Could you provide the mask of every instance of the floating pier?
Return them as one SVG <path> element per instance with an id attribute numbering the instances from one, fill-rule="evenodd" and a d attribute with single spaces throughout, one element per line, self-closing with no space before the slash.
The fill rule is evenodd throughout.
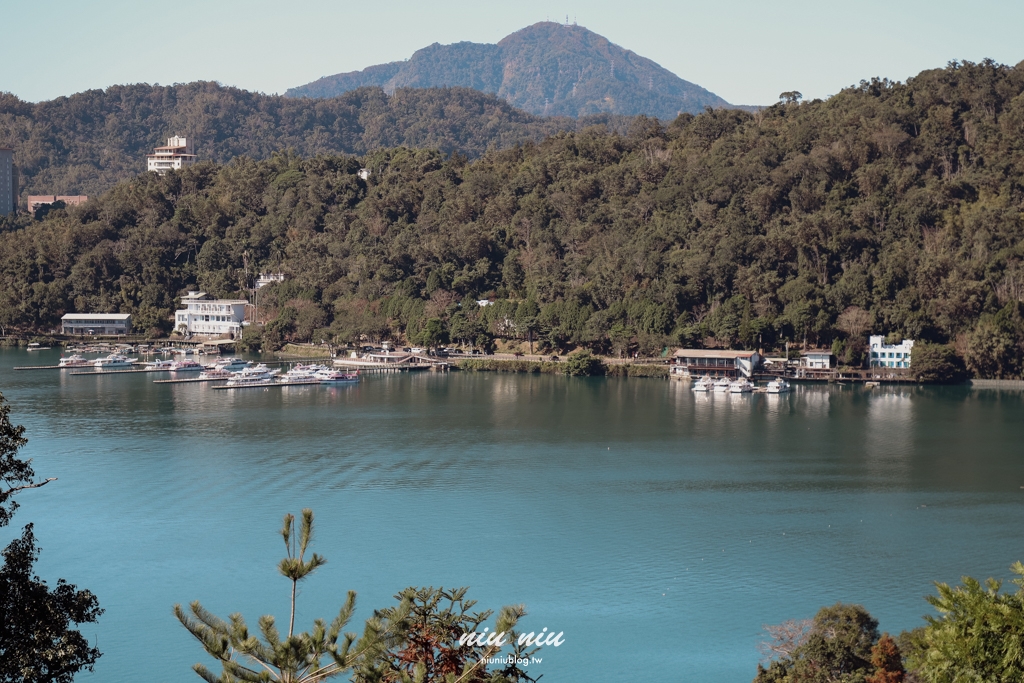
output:
<path id="1" fill-rule="evenodd" d="M 322 383 L 318 381 L 313 382 L 305 381 L 296 381 L 294 382 L 263 382 L 250 384 L 230 386 L 217 386 L 212 388 L 216 390 L 246 389 L 251 388 L 265 388 L 274 387 L 297 386 L 318 386 Z"/>

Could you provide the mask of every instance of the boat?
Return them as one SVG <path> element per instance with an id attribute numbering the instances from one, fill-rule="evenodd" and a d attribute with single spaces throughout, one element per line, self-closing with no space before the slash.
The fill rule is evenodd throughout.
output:
<path id="1" fill-rule="evenodd" d="M 730 383 L 729 389 L 730 393 L 748 393 L 752 392 L 754 388 L 754 384 L 745 378 L 740 378 Z"/>
<path id="2" fill-rule="evenodd" d="M 111 352 L 108 356 L 92 361 L 92 365 L 97 368 L 131 367 L 139 359 L 135 358 L 130 359 L 125 356 Z"/>
<path id="3" fill-rule="evenodd" d="M 168 359 L 159 359 L 159 360 L 143 363 L 146 367 L 152 370 L 169 370 L 176 362 Z"/>
<path id="4" fill-rule="evenodd" d="M 786 393 L 791 390 L 791 386 L 789 382 L 782 378 L 778 378 L 768 383 L 766 388 L 768 394 L 775 394 Z"/>
<path id="5" fill-rule="evenodd" d="M 705 375 L 693 383 L 692 390 L 696 392 L 707 392 L 713 390 L 714 383 L 710 376 Z"/>
<path id="6" fill-rule="evenodd" d="M 167 368 L 168 370 L 176 372 L 189 371 L 201 371 L 205 369 L 205 367 L 199 363 L 191 359 L 173 360 Z"/>
<path id="7" fill-rule="evenodd" d="M 730 389 L 731 382 L 728 377 L 722 377 L 713 384 L 714 391 L 719 392 L 728 392 Z"/>
<path id="8" fill-rule="evenodd" d="M 357 382 L 360 380 L 358 371 L 352 371 L 346 372 L 325 368 L 313 374 L 314 378 L 321 383 L 336 383 Z"/>
<path id="9" fill-rule="evenodd" d="M 236 373 L 222 368 L 210 367 L 201 372 L 198 378 L 202 380 L 229 380 L 235 377 Z"/>
<path id="10" fill-rule="evenodd" d="M 304 380 L 313 377 L 316 373 L 328 369 L 321 365 L 313 364 L 306 365 L 298 364 L 289 369 L 280 379 L 283 381 L 289 381 Z"/>
<path id="11" fill-rule="evenodd" d="M 40 345 L 40 343 L 33 342 L 28 344 L 27 349 L 29 351 L 33 351 L 48 350 L 52 347 L 44 347 Z"/>
<path id="12" fill-rule="evenodd" d="M 281 371 L 277 369 L 270 370 L 264 363 L 257 366 L 246 368 L 239 372 L 233 374 L 234 376 L 228 380 L 226 386 L 231 387 L 239 387 L 270 384 L 274 382 L 277 374 Z"/>
<path id="13" fill-rule="evenodd" d="M 80 355 L 75 354 L 70 356 L 60 358 L 58 362 L 58 367 L 79 367 L 88 366 L 93 363 Z"/>
<path id="14" fill-rule="evenodd" d="M 213 368 L 231 371 L 241 370 L 250 366 L 252 362 L 235 357 L 218 359 L 213 365 Z"/>

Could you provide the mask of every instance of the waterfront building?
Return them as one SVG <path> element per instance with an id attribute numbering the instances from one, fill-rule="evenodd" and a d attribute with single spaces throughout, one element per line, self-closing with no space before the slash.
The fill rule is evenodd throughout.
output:
<path id="1" fill-rule="evenodd" d="M 832 355 L 830 351 L 826 350 L 810 350 L 801 352 L 799 365 L 806 368 L 827 370 L 831 368 L 832 362 Z"/>
<path id="2" fill-rule="evenodd" d="M 885 338 L 881 335 L 873 335 L 869 337 L 870 357 L 870 367 L 907 368 L 911 367 L 911 357 L 914 340 L 904 340 L 899 344 L 885 344 Z"/>
<path id="3" fill-rule="evenodd" d="M 189 335 L 220 336 L 229 335 L 233 338 L 240 337 L 245 314 L 246 300 L 211 299 L 205 292 L 189 291 L 182 299 L 182 309 L 175 312 L 175 331 Z"/>
<path id="4" fill-rule="evenodd" d="M 27 204 L 28 212 L 33 213 L 42 206 L 52 204 L 59 201 L 63 202 L 66 206 L 76 206 L 84 203 L 88 200 L 88 196 L 84 195 L 29 195 L 27 199 Z"/>
<path id="5" fill-rule="evenodd" d="M 19 193 L 17 171 L 13 161 L 14 149 L 0 147 L 0 215 L 7 215 L 14 212 L 17 208 Z"/>
<path id="6" fill-rule="evenodd" d="M 672 374 L 687 376 L 740 377 L 750 378 L 759 367 L 762 359 L 759 353 L 755 351 L 722 350 L 714 349 L 679 349 L 673 355 Z"/>
<path id="7" fill-rule="evenodd" d="M 115 313 L 69 313 L 62 316 L 62 333 L 72 335 L 125 335 L 131 332 L 131 315 Z"/>
<path id="8" fill-rule="evenodd" d="M 175 136 L 167 139 L 167 145 L 155 148 L 154 153 L 147 155 L 147 170 L 155 172 L 164 176 L 169 170 L 179 170 L 184 167 L 195 163 L 197 157 L 193 152 L 191 140 L 183 137 Z"/>

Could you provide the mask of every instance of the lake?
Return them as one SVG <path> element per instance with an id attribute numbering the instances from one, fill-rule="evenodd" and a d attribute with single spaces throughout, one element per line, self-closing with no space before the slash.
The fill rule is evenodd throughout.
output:
<path id="1" fill-rule="evenodd" d="M 840 601 L 862 603 L 890 633 L 921 625 L 935 581 L 957 582 L 961 575 L 1007 578 L 1012 561 L 1024 558 L 1024 403 L 1021 393 L 953 387 L 798 386 L 790 395 L 696 395 L 682 382 L 453 372 L 365 376 L 359 384 L 218 392 L 203 384 L 159 385 L 152 374 L 80 377 L 56 370 L 13 372 L 11 366 L 55 363 L 59 352 L 1 350 L 0 389 L 13 406 L 13 422 L 25 425 L 37 476 L 60 480 L 21 495 L 13 525 L 0 531 L 4 545 L 32 521 L 42 553 L 37 570 L 52 586 L 60 576 L 97 594 L 106 614 L 81 629 L 105 654 L 82 682 L 128 680 L 199 681 L 190 664 L 213 663 L 170 613 L 173 604 L 199 600 L 218 615 L 241 611 L 252 626 L 266 612 L 286 621 L 289 582 L 278 574 L 281 516 L 310 506 L 316 514 L 314 549 L 329 561 L 301 587 L 296 626 L 306 629 L 315 617 L 333 618 L 349 588 L 358 592 L 358 611 L 349 631 L 407 585 L 466 586 L 482 608 L 525 602 L 529 613 L 520 627 L 564 632 L 564 645 L 545 648 L 527 669 L 547 682 L 644 680 L 749 682 L 755 674 L 763 625 L 812 616 L 819 607 Z"/>

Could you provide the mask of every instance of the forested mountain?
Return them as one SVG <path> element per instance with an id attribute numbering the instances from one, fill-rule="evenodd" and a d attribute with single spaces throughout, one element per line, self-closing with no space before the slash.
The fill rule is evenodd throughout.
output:
<path id="1" fill-rule="evenodd" d="M 503 148 L 561 130 L 572 130 L 589 122 L 535 117 L 518 110 L 495 96 L 464 88 L 397 90 L 389 97 L 379 88 L 362 88 L 332 99 L 314 100 L 268 96 L 206 82 L 169 86 L 131 85 L 89 91 L 36 104 L 25 102 L 8 93 L 0 93 L 0 146 L 13 147 L 21 175 L 21 206 L 27 194 L 98 194 L 146 170 L 145 154 L 174 134 L 193 139 L 200 159 L 223 163 L 242 155 L 262 160 L 277 150 L 292 149 L 304 157 L 320 154 L 363 154 L 375 148 L 400 145 L 432 148 L 477 157 L 489 148 Z M 624 125 L 606 115 L 592 120 Z"/>
<path id="2" fill-rule="evenodd" d="M 870 331 L 953 345 L 980 376 L 1020 377 L 1024 352 L 1024 69 L 985 62 L 925 72 L 903 84 L 872 79 L 824 101 L 779 103 L 754 115 L 730 109 L 682 116 L 668 126 L 640 118 L 624 136 L 596 126 L 489 153 L 474 161 L 429 150 L 386 149 L 361 158 L 276 155 L 262 162 L 241 157 L 224 166 L 204 164 L 168 177 L 140 176 L 75 209 L 54 211 L 39 223 L 23 217 L 0 236 L 0 325 L 43 328 L 54 326 L 64 311 L 132 311 L 139 325 L 169 328 L 176 295 L 195 285 L 220 296 L 242 293 L 260 269 L 281 270 L 288 280 L 261 290 L 267 344 L 285 339 L 382 337 L 487 342 L 490 338 L 535 335 L 548 347 L 654 351 L 669 343 L 773 348 L 786 340 L 832 346 L 845 362 L 856 362 Z M 356 174 L 361 166 L 373 171 L 367 182 Z M 494 306 L 476 306 L 483 296 L 495 299 Z"/>
<path id="3" fill-rule="evenodd" d="M 698 114 L 706 108 L 730 107 L 723 99 L 699 86 L 685 81 L 652 61 L 614 44 L 603 37 L 580 26 L 542 22 L 511 34 L 495 45 L 464 42 L 448 45 L 433 44 L 414 53 L 408 61 L 373 66 L 365 70 L 328 76 L 285 92 L 290 97 L 332 97 L 362 86 L 381 86 L 388 92 L 401 87 L 417 88 L 447 86 L 460 86 L 495 94 L 517 107 L 536 115 L 580 117 L 602 113 L 625 115 L 645 115 L 671 120 L 683 112 Z"/>

